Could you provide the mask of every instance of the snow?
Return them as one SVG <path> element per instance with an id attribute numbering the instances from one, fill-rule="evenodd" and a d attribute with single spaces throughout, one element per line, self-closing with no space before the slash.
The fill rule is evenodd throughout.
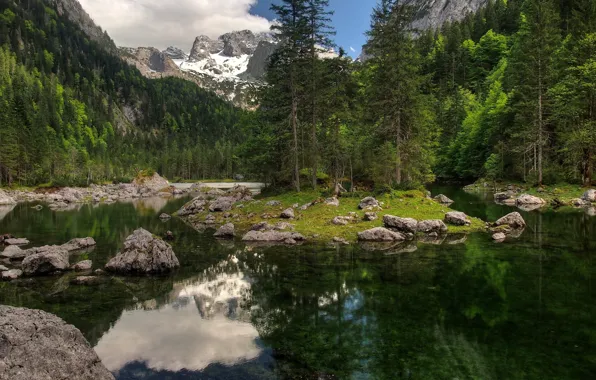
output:
<path id="1" fill-rule="evenodd" d="M 239 75 L 247 71 L 249 61 L 251 56 L 246 54 L 236 57 L 229 57 L 220 52 L 215 54 L 210 54 L 209 58 L 203 59 L 198 61 L 184 60 L 177 59 L 172 61 L 182 70 L 194 72 L 212 77 L 219 81 L 228 80 L 240 81 Z"/>

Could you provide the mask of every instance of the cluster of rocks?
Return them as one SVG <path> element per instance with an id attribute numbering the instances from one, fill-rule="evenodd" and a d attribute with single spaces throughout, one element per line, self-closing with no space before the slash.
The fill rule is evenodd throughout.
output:
<path id="1" fill-rule="evenodd" d="M 293 231 L 294 227 L 292 224 L 285 222 L 280 222 L 274 225 L 272 225 L 266 222 L 261 222 L 252 226 L 250 230 L 244 235 L 242 239 L 244 242 L 262 244 L 279 244 L 294 245 L 306 241 L 306 238 L 301 234 Z"/>
<path id="2" fill-rule="evenodd" d="M 187 203 L 176 213 L 178 216 L 185 217 L 191 216 L 208 210 L 210 212 L 226 212 L 232 210 L 232 209 L 236 203 L 249 201 L 253 200 L 252 193 L 247 187 L 241 186 L 237 186 L 226 192 L 218 189 L 206 189 L 200 185 L 194 186 L 189 189 L 192 191 L 203 190 L 200 194 Z"/>
<path id="3" fill-rule="evenodd" d="M 526 226 L 526 223 L 522 216 L 517 212 L 513 212 L 504 216 L 496 221 L 492 226 L 491 230 L 493 233 L 492 237 L 495 241 L 500 242 L 504 241 L 508 237 L 520 237 Z"/>
<path id="4" fill-rule="evenodd" d="M 165 197 L 170 197 L 176 195 L 182 195 L 192 190 L 190 189 L 183 190 L 171 187 L 168 181 L 156 173 L 149 177 L 139 177 L 129 184 L 91 185 L 87 188 L 71 187 L 33 191 L 27 191 L 17 190 L 4 192 L 0 190 L 0 204 L 11 202 L 37 202 L 48 203 L 50 208 L 58 210 L 63 209 L 67 209 L 75 205 L 86 203 L 112 203 L 117 201 L 158 196 Z"/>
<path id="5" fill-rule="evenodd" d="M 581 198 L 573 199 L 572 201 L 572 205 L 578 207 L 591 207 L 593 203 L 596 203 L 596 190 L 592 189 L 589 189 L 591 190 L 588 190 L 583 194 Z"/>
<path id="6" fill-rule="evenodd" d="M 6 247 L 4 251 L 0 252 L 0 256 L 12 269 L 4 266 L 0 267 L 2 280 L 15 280 L 23 275 L 28 276 L 49 275 L 63 272 L 71 270 L 80 271 L 90 271 L 93 263 L 89 260 L 82 261 L 70 266 L 70 257 L 72 254 L 95 246 L 97 244 L 92 237 L 73 239 L 62 245 L 57 245 L 37 247 L 26 249 L 22 249 L 17 245 L 10 245 Z"/>
<path id="7" fill-rule="evenodd" d="M 441 220 L 430 220 L 418 221 L 412 218 L 405 218 L 389 215 L 383 216 L 384 227 L 378 227 L 361 232 L 357 235 L 360 241 L 403 241 L 411 239 L 418 233 L 423 233 L 432 237 L 436 237 L 447 232 L 447 225 Z M 467 216 L 464 214 L 462 219 L 467 220 Z M 459 224 L 459 217 L 457 219 Z"/>

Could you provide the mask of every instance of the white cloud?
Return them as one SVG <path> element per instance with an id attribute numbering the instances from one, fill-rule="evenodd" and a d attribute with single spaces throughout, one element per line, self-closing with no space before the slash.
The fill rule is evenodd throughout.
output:
<path id="1" fill-rule="evenodd" d="M 266 19 L 249 13 L 250 8 L 259 0 L 79 0 L 84 8 L 99 26 L 106 30 L 119 46 L 137 47 L 142 46 L 152 46 L 161 49 L 171 45 L 190 51 L 194 38 L 199 35 L 205 35 L 214 38 L 231 31 L 248 29 L 257 32 L 268 31 L 271 23 Z"/>
<path id="2" fill-rule="evenodd" d="M 356 51 L 351 45 L 349 48 L 351 52 L 356 53 Z"/>

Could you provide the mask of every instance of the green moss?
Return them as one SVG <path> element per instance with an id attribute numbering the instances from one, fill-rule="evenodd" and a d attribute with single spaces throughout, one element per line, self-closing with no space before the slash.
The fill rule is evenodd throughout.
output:
<path id="1" fill-rule="evenodd" d="M 365 211 L 357 209 L 361 198 L 340 198 L 340 207 L 325 205 L 320 194 L 315 192 L 286 193 L 273 197 L 262 198 L 254 202 L 247 202 L 243 208 L 236 208 L 230 213 L 239 215 L 239 219 L 233 221 L 238 231 L 243 232 L 249 230 L 252 225 L 264 221 L 274 224 L 281 221 L 288 221 L 278 217 L 282 211 L 296 204 L 301 205 L 315 201 L 320 202 L 303 211 L 298 208 L 294 210 L 296 218 L 290 221 L 295 227 L 295 231 L 303 234 L 311 241 L 329 241 L 336 237 L 340 237 L 350 241 L 356 241 L 358 232 L 377 227 L 383 226 L 383 215 L 390 215 L 412 218 L 419 220 L 438 219 L 443 220 L 445 213 L 453 210 L 432 200 L 426 198 L 424 193 L 420 191 L 402 191 L 380 196 L 376 199 L 384 205 L 382 210 L 377 211 L 378 218 L 374 221 L 363 221 Z M 450 233 L 465 233 L 486 230 L 485 222 L 475 218 L 469 218 L 472 222 L 471 226 L 448 226 Z M 333 225 L 331 221 L 337 216 L 346 216 L 351 212 L 355 212 L 357 216 L 356 220 L 344 226 Z M 225 221 L 222 213 L 214 213 L 217 223 L 222 225 Z M 281 202 L 281 206 L 267 206 L 266 203 L 273 200 Z M 208 212 L 193 216 L 199 221 L 204 220 Z"/>

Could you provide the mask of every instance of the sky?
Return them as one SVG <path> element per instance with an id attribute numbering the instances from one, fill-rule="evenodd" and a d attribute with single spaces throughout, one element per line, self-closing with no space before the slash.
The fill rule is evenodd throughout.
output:
<path id="1" fill-rule="evenodd" d="M 108 32 L 117 45 L 130 47 L 149 46 L 164 49 L 169 46 L 175 46 L 189 52 L 196 36 L 205 35 L 214 38 L 231 31 L 247 29 L 257 32 L 267 31 L 275 15 L 269 10 L 271 3 L 278 0 L 78 0 L 98 25 Z M 335 13 L 331 19 L 336 30 L 335 42 L 353 57 L 357 57 L 366 39 L 364 33 L 369 28 L 371 11 L 377 0 L 330 0 L 330 7 Z"/>

